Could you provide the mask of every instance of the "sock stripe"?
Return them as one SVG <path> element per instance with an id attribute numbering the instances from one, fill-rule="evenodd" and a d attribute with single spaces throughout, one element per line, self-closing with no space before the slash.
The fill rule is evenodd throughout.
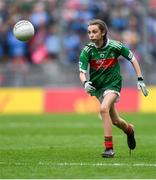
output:
<path id="1" fill-rule="evenodd" d="M 112 138 L 105 138 L 106 143 L 107 142 L 112 141 Z"/>
<path id="2" fill-rule="evenodd" d="M 105 147 L 106 149 L 113 148 L 113 143 L 111 142 L 105 142 L 104 145 L 105 143 Z"/>
<path id="3" fill-rule="evenodd" d="M 112 136 L 105 136 L 104 139 L 104 144 L 106 149 L 111 148 L 113 148 Z"/>

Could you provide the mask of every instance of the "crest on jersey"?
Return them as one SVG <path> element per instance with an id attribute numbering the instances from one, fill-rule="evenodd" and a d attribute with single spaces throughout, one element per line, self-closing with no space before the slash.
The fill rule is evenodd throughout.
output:
<path id="1" fill-rule="evenodd" d="M 102 59 L 106 56 L 105 55 L 101 53 L 100 55 L 100 59 L 101 57 Z"/>

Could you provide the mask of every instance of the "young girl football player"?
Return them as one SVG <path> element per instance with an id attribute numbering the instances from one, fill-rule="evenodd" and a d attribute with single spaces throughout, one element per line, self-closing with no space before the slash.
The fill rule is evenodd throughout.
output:
<path id="1" fill-rule="evenodd" d="M 100 114 L 103 121 L 104 135 L 104 142 L 105 148 L 103 154 L 102 152 L 102 157 L 109 158 L 114 156 L 113 143 L 112 128 L 112 124 L 116 126 L 122 130 L 127 136 L 127 141 L 129 149 L 132 150 L 136 148 L 136 143 L 134 133 L 134 126 L 128 123 L 123 119 L 119 115 L 115 106 L 115 102 L 117 102 L 119 98 L 122 85 L 122 78 L 120 72 L 120 68 L 118 58 L 120 55 L 126 58 L 133 66 L 137 76 L 138 80 L 138 87 L 141 88 L 145 96 L 147 96 L 148 92 L 144 83 L 142 73 L 139 65 L 137 60 L 129 49 L 120 42 L 110 39 L 106 36 L 108 31 L 105 22 L 99 19 L 94 19 L 96 20 L 91 20 L 88 24 L 88 35 L 91 42 L 86 45 L 81 52 L 79 61 L 80 79 L 83 85 L 86 92 L 92 96 L 96 96 L 100 103 L 101 104 L 100 109 Z M 89 78 L 87 75 L 87 70 L 89 66 Z"/>

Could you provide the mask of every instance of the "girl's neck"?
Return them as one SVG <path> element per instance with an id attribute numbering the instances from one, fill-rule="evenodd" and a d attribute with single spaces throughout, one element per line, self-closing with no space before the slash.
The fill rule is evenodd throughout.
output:
<path id="1" fill-rule="evenodd" d="M 98 40 L 100 41 L 96 43 L 97 48 L 101 48 L 105 46 L 107 42 L 107 37 L 106 39 L 102 40 L 104 39 L 100 40 Z"/>

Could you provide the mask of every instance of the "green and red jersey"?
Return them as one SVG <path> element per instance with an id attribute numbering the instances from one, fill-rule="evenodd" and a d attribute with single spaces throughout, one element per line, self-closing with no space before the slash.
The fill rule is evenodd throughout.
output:
<path id="1" fill-rule="evenodd" d="M 82 51 L 80 55 L 79 64 L 79 70 L 85 73 L 87 72 L 88 66 L 89 68 L 89 81 L 91 81 L 93 85 L 96 89 L 96 91 L 93 95 L 98 96 L 98 94 L 101 89 L 104 90 L 110 89 L 113 90 L 120 92 L 122 83 L 122 78 L 120 72 L 120 68 L 118 60 L 118 58 L 120 55 L 124 57 L 128 60 L 131 61 L 133 57 L 133 53 L 125 46 L 120 42 L 118 41 L 108 39 L 106 44 L 105 46 L 101 48 L 97 48 L 95 44 L 94 43 L 90 43 L 85 46 Z"/>

